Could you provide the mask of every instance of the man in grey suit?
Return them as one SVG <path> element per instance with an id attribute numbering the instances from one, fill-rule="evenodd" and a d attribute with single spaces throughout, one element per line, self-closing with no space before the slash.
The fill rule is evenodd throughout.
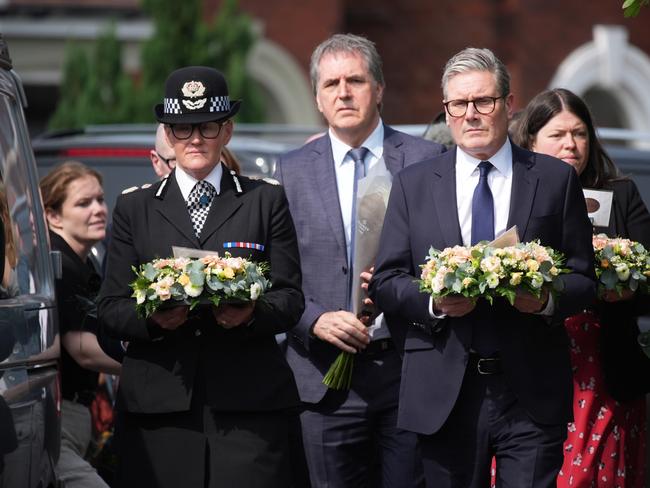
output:
<path id="1" fill-rule="evenodd" d="M 361 486 L 407 488 L 421 484 L 421 467 L 414 436 L 396 427 L 397 405 L 401 370 L 400 345 L 384 324 L 370 333 L 367 324 L 350 311 L 351 275 L 362 270 L 351 270 L 350 250 L 351 238 L 354 233 L 353 212 L 355 183 L 362 164 L 370 171 L 383 163 L 392 175 L 405 166 L 442 153 L 442 146 L 398 132 L 383 124 L 380 115 L 384 86 L 381 61 L 373 43 L 363 37 L 337 34 L 319 45 L 312 55 L 310 71 L 318 108 L 328 122 L 329 130 L 325 135 L 282 157 L 277 163 L 276 178 L 284 185 L 299 240 L 306 308 L 299 323 L 287 336 L 287 358 L 293 370 L 305 409 L 301 416 L 302 434 L 311 480 L 313 486 L 342 488 Z M 322 382 L 324 375 L 341 350 L 353 353 L 355 358 L 351 389 L 342 391 L 328 389 Z M 362 277 L 369 280 L 372 270 L 366 270 Z"/>

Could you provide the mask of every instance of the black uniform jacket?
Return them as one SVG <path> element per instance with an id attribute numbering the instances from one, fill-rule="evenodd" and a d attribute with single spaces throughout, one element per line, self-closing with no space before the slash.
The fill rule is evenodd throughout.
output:
<path id="1" fill-rule="evenodd" d="M 641 350 L 637 342 L 638 330 L 636 322 L 638 316 L 650 313 L 650 296 L 638 292 L 633 299 L 611 303 L 599 301 L 596 308 L 601 322 L 601 352 L 605 382 L 609 393 L 618 401 L 633 400 L 650 392 L 650 361 Z M 604 233 L 611 237 L 621 237 L 640 242 L 646 249 L 650 249 L 650 215 L 634 182 L 629 179 L 622 179 L 608 183 L 603 189 L 613 191 L 612 211 L 608 227 L 595 227 L 594 233 Z"/>
<path id="2" fill-rule="evenodd" d="M 215 198 L 199 240 L 195 237 L 188 211 L 174 175 L 148 188 L 119 196 L 113 215 L 113 233 L 109 249 L 107 275 L 100 294 L 99 309 L 100 323 L 111 335 L 128 342 L 116 405 L 118 409 L 140 413 L 159 413 L 185 411 L 189 408 L 195 382 L 204 381 L 207 404 L 221 411 L 265 411 L 289 408 L 298 403 L 295 380 L 275 340 L 275 334 L 287 331 L 296 324 L 304 310 L 299 257 L 295 231 L 284 192 L 281 186 L 232 175 L 224 168 L 220 192 Z M 172 257 L 172 246 L 199 248 L 269 262 L 272 288 L 256 302 L 253 323 L 227 330 L 217 324 L 208 305 L 192 312 L 190 319 L 174 331 L 163 330 L 151 321 L 137 316 L 130 285 L 135 276 L 132 268 L 157 258 Z M 263 250 L 240 247 L 224 249 L 226 242 L 262 244 Z"/>

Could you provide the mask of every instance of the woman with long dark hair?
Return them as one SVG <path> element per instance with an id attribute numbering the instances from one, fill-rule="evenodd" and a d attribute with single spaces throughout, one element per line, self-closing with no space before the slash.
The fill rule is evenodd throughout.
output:
<path id="1" fill-rule="evenodd" d="M 626 291 L 620 295 L 614 291 L 604 293 L 592 308 L 565 321 L 571 342 L 571 356 L 574 373 L 574 422 L 569 424 L 564 463 L 558 479 L 557 487 L 644 487 L 645 453 L 645 394 L 650 388 L 650 368 L 637 343 L 636 316 L 649 308 L 649 297 Z M 594 233 L 604 233 L 611 237 L 622 237 L 641 242 L 648 249 L 650 245 L 650 215 L 633 181 L 621 176 L 597 138 L 592 117 L 585 102 L 569 90 L 559 88 L 542 92 L 532 99 L 522 114 L 512 133 L 513 142 L 528 149 L 556 157 L 575 167 L 584 188 L 613 191 L 613 202 L 609 224 L 605 227 L 594 227 Z"/>

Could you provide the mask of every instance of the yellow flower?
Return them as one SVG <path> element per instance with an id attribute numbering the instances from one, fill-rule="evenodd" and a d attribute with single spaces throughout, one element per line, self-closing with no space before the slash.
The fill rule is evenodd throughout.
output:
<path id="1" fill-rule="evenodd" d="M 475 281 L 474 279 L 469 277 L 465 277 L 462 281 L 462 284 L 463 288 L 467 289 L 472 285 L 476 282 Z"/>
<path id="2" fill-rule="evenodd" d="M 222 276 L 227 279 L 231 279 L 234 278 L 235 274 L 234 270 L 231 267 L 227 267 L 223 269 Z"/>
<path id="3" fill-rule="evenodd" d="M 528 270 L 534 272 L 538 271 L 539 267 L 539 263 L 536 260 L 530 259 L 526 262 Z"/>
<path id="4" fill-rule="evenodd" d="M 520 284 L 521 282 L 523 273 L 519 272 L 515 272 L 511 274 L 510 283 L 511 285 L 516 286 Z"/>
<path id="5" fill-rule="evenodd" d="M 190 279 L 188 275 L 186 274 L 182 274 L 177 280 L 182 286 L 186 286 L 190 281 Z"/>

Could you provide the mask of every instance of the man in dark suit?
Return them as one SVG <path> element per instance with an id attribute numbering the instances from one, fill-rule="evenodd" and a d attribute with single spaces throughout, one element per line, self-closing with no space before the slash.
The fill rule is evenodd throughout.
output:
<path id="1" fill-rule="evenodd" d="M 103 328 L 127 343 L 116 406 L 120 414 L 117 432 L 119 456 L 118 482 L 124 487 L 269 487 L 290 486 L 289 436 L 290 410 L 300 403 L 291 371 L 275 340 L 275 335 L 289 330 L 298 320 L 304 309 L 296 236 L 283 188 L 237 176 L 219 163 L 221 150 L 229 142 L 240 101 L 230 102 L 225 79 L 219 71 L 205 67 L 188 67 L 174 71 L 166 82 L 164 103 L 156 106 L 156 118 L 165 125 L 166 136 L 174 151 L 177 164 L 170 176 L 150 187 L 119 196 L 113 215 L 113 236 L 110 244 L 106 279 L 100 295 L 99 314 Z M 191 311 L 184 305 L 165 308 L 144 319 L 137 315 L 129 284 L 134 278 L 132 268 L 155 259 L 172 256 L 172 245 L 201 249 L 269 263 L 272 288 L 256 301 L 243 304 L 202 305 Z"/>
<path id="2" fill-rule="evenodd" d="M 284 185 L 297 231 L 301 258 L 306 308 L 297 327 L 288 333 L 287 357 L 295 375 L 306 410 L 301 416 L 304 445 L 313 487 L 334 487 L 379 486 L 401 488 L 417 486 L 419 459 L 416 455 L 415 436 L 396 427 L 397 405 L 401 360 L 385 324 L 370 334 L 367 326 L 350 310 L 351 273 L 360 274 L 363 270 L 351 269 L 351 238 L 354 232 L 353 217 L 355 178 L 355 162 L 350 151 L 358 148 L 364 153 L 358 161 L 358 172 L 365 164 L 369 172 L 383 164 L 392 175 L 408 164 L 428 158 L 441 152 L 442 146 L 398 132 L 383 124 L 380 114 L 384 85 L 380 59 L 372 41 L 353 35 L 335 35 L 318 46 L 312 55 L 311 74 L 317 105 L 329 125 L 327 134 L 280 158 L 278 162 L 275 177 Z M 355 354 L 351 389 L 343 391 L 328 390 L 322 381 L 329 367 L 342 350 Z M 370 278 L 370 270 L 365 270 L 365 277 Z"/>
<path id="3" fill-rule="evenodd" d="M 497 461 L 497 486 L 552 487 L 562 462 L 562 446 L 572 411 L 572 384 L 567 337 L 562 319 L 590 304 L 595 295 L 591 230 L 576 171 L 561 161 L 521 149 L 508 141 L 507 126 L 512 104 L 507 70 L 489 49 L 467 48 L 453 57 L 446 65 L 442 83 L 447 119 L 458 149 L 399 172 L 393 184 L 370 293 L 371 298 L 381 304 L 393 333 L 405 335 L 404 356 L 398 425 L 419 435 L 427 487 L 489 487 L 489 468 L 493 455 Z M 499 299 L 491 308 L 486 301 L 453 296 L 432 300 L 418 289 L 416 281 L 430 245 L 437 249 L 489 240 L 516 224 L 522 242 L 537 239 L 563 253 L 570 273 L 562 276 L 565 289 L 556 299 L 544 293 L 540 299 L 520 291 L 513 306 Z"/>

